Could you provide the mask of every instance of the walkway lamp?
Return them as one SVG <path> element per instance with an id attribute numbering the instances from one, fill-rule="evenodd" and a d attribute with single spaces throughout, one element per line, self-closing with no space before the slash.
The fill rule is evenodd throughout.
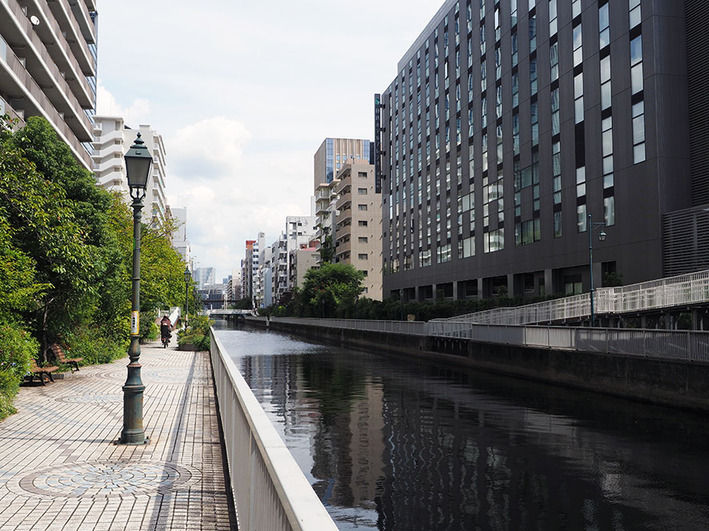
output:
<path id="1" fill-rule="evenodd" d="M 145 387 L 142 382 L 141 377 L 139 334 L 140 296 L 140 254 L 141 232 L 141 213 L 152 162 L 152 157 L 139 132 L 135 142 L 124 156 L 128 183 L 132 200 L 134 237 L 132 293 L 131 334 L 128 353 L 130 362 L 127 368 L 127 380 L 123 387 L 124 397 L 124 424 L 118 444 L 135 445 L 147 444 L 149 440 L 145 436 L 143 426 L 143 394 Z"/>
<path id="2" fill-rule="evenodd" d="M 590 326 L 594 328 L 595 324 L 594 297 L 593 261 L 593 236 L 594 228 L 601 228 L 601 232 L 597 235 L 600 242 L 605 241 L 607 235 L 602 228 L 606 226 L 604 222 L 592 222 L 592 214 L 588 214 L 588 225 L 587 229 L 589 237 L 589 260 L 590 282 Z"/>
<path id="3" fill-rule="evenodd" d="M 188 321 L 188 309 L 189 289 L 189 285 L 191 274 L 188 266 L 186 266 L 184 273 L 184 278 L 186 286 L 185 310 L 184 327 L 185 331 L 187 329 Z"/>

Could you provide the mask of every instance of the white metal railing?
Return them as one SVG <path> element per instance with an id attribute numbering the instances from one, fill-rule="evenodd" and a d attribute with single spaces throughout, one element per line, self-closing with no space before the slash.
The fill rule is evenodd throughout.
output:
<path id="1" fill-rule="evenodd" d="M 328 319 L 306 318 L 283 318 L 279 317 L 271 319 L 279 322 L 295 324 L 303 324 L 309 326 L 318 326 L 330 328 L 351 329 L 365 331 L 381 332 L 401 334 L 423 336 L 427 335 L 426 323 L 421 321 L 395 321 L 373 320 L 349 319 Z"/>
<path id="2" fill-rule="evenodd" d="M 337 528 L 240 373 L 211 329 L 210 351 L 230 476 L 230 481 L 237 513 L 238 527 L 241 531 L 320 530 L 333 531 Z"/>
<path id="3" fill-rule="evenodd" d="M 331 319 L 271 318 L 275 322 L 293 324 L 299 326 L 316 326 L 339 329 L 348 329 L 437 338 L 468 339 L 479 342 L 539 348 L 567 349 L 582 352 L 601 352 L 605 353 L 679 360 L 709 362 L 709 332 L 605 328 L 584 328 L 560 326 L 512 325 L 480 324 L 462 320 L 436 320 L 425 322 Z M 255 318 L 266 322 L 267 318 Z"/>
<path id="4" fill-rule="evenodd" d="M 619 314 L 709 302 L 709 270 L 626 286 L 595 289 L 594 302 L 596 314 Z M 459 316 L 444 320 L 464 321 L 485 324 L 518 325 L 581 319 L 590 315 L 590 297 L 589 293 L 512 308 L 498 308 Z"/>
<path id="5" fill-rule="evenodd" d="M 596 352 L 689 361 L 709 362 L 709 332 L 678 331 L 635 329 L 558 327 L 550 326 L 484 325 L 461 321 L 432 321 L 427 323 L 429 336 L 436 337 L 470 339 L 476 341 L 525 347 L 564 349 L 586 352 Z"/>

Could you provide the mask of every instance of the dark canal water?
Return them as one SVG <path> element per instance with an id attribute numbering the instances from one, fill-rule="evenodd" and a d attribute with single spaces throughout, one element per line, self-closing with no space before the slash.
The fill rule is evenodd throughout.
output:
<path id="1" fill-rule="evenodd" d="M 668 530 L 709 530 L 709 424 L 704 416 L 473 371 L 382 357 L 377 355 L 312 344 L 281 334 L 248 330 L 218 331 L 218 335 L 340 529 L 425 530 L 508 530 L 531 529 L 616 530 L 649 529 Z"/>

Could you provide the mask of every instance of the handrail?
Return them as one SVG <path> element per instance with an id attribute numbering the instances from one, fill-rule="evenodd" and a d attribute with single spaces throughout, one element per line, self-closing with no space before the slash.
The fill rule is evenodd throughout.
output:
<path id="1" fill-rule="evenodd" d="M 595 314 L 618 315 L 671 307 L 704 303 L 709 302 L 709 270 L 645 282 L 627 286 L 600 288 L 594 291 Z M 582 319 L 590 316 L 590 297 L 589 293 L 512 308 L 498 308 L 435 321 L 464 321 L 485 324 L 499 324 L 518 325 Z"/>
<path id="2" fill-rule="evenodd" d="M 231 484 L 238 521 L 238 528 L 245 531 L 259 530 L 280 531 L 301 530 L 336 531 L 337 528 L 267 416 L 212 329 L 210 329 L 210 352 Z"/>
<path id="3" fill-rule="evenodd" d="M 307 326 L 409 335 L 433 339 L 442 338 L 470 340 L 483 343 L 503 344 L 512 346 L 572 350 L 580 352 L 594 352 L 697 362 L 709 362 L 709 332 L 640 329 L 588 328 L 555 326 L 478 324 L 463 320 L 409 321 L 394 321 L 339 319 L 280 318 L 257 319 L 300 326 Z"/>

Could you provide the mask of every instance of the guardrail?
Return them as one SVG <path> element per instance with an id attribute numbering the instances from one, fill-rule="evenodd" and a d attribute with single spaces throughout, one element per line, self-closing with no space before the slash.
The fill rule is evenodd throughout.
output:
<path id="1" fill-rule="evenodd" d="M 591 328 L 500 325 L 484 325 L 461 321 L 432 321 L 427 323 L 429 335 L 435 337 L 468 339 L 481 342 L 512 345 L 514 346 L 572 350 L 586 352 L 594 352 L 678 360 L 709 362 L 709 332 L 652 330 L 641 329 Z"/>
<path id="2" fill-rule="evenodd" d="M 329 328 L 379 332 L 436 338 L 468 339 L 479 342 L 502 344 L 524 347 L 559 349 L 678 360 L 709 362 L 709 332 L 656 330 L 650 329 L 588 328 L 556 326 L 518 325 L 496 325 L 472 323 L 464 320 L 400 321 L 294 318 L 279 318 L 271 321 L 299 326 L 317 326 Z M 258 320 L 268 321 L 259 316 Z"/>
<path id="3" fill-rule="evenodd" d="M 222 344 L 210 330 L 211 341 L 210 352 L 229 469 L 230 481 L 235 503 L 239 530 L 244 531 L 316 530 L 335 531 L 337 528 L 233 362 L 227 354 Z"/>
<path id="4" fill-rule="evenodd" d="M 698 304 L 709 302 L 709 270 L 620 287 L 597 288 L 594 292 L 595 314 L 619 314 Z M 477 312 L 452 318 L 457 321 L 462 320 L 474 323 L 519 325 L 581 319 L 590 315 L 590 297 L 589 293 L 512 308 L 500 308 Z"/>
<path id="5" fill-rule="evenodd" d="M 295 324 L 304 324 L 308 326 L 318 326 L 330 328 L 352 329 L 366 331 L 381 332 L 410 335 L 423 336 L 427 335 L 427 323 L 422 321 L 394 321 L 372 320 L 350 319 L 328 319 L 306 318 L 280 318 L 272 318 L 279 322 Z"/>

